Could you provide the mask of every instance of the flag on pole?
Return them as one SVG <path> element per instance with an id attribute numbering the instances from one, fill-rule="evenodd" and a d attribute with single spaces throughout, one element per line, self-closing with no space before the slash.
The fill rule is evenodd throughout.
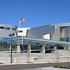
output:
<path id="1" fill-rule="evenodd" d="M 25 19 L 21 18 L 20 19 L 20 23 L 25 23 L 27 21 Z"/>

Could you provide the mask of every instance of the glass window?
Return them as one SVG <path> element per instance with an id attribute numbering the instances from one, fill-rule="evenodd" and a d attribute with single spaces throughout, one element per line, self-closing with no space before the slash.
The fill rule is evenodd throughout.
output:
<path id="1" fill-rule="evenodd" d="M 10 30 L 10 28 L 9 27 L 5 27 L 6 30 Z"/>
<path id="2" fill-rule="evenodd" d="M 12 30 L 16 30 L 16 28 L 12 28 Z"/>
<path id="3" fill-rule="evenodd" d="M 9 30 L 11 29 L 8 27 L 0 27 L 0 29 L 4 29 Z"/>
<path id="4" fill-rule="evenodd" d="M 24 31 L 20 31 L 18 32 L 22 32 Z"/>
<path id="5" fill-rule="evenodd" d="M 0 27 L 0 29 L 4 29 L 4 27 Z"/>

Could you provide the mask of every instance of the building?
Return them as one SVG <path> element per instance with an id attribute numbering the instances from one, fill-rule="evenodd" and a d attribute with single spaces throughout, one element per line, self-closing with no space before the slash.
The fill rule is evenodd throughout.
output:
<path id="1" fill-rule="evenodd" d="M 70 23 L 65 23 L 61 24 L 50 24 L 42 26 L 31 28 L 17 28 L 16 26 L 6 25 L 7 24 L 0 25 L 1 31 L 0 29 L 1 33 L 0 37 L 2 38 L 2 37 L 5 39 L 0 40 L 0 44 L 1 48 L 3 45 L 4 47 L 6 43 L 9 47 L 11 44 L 11 38 L 7 38 L 10 36 L 8 35 L 14 33 L 15 35 L 15 37 L 12 37 L 12 44 L 13 46 L 17 46 L 17 52 L 21 52 L 20 51 L 21 48 L 22 52 L 25 45 L 25 49 L 29 44 L 30 42 L 32 46 L 32 49 L 36 48 L 34 49 L 40 48 L 41 50 L 41 47 L 45 45 L 45 46 L 47 50 L 47 46 L 48 48 L 55 47 L 57 45 L 64 48 L 65 47 L 69 46 L 70 45 L 69 40 L 70 42 Z M 67 42 L 62 42 L 65 41 Z M 5 46 L 4 48 L 6 48 Z"/>
<path id="2" fill-rule="evenodd" d="M 44 45 L 47 47 L 47 46 L 53 46 L 54 47 L 55 45 L 58 45 L 59 47 L 67 47 L 67 45 L 69 45 L 69 43 L 66 43 L 70 41 L 70 23 L 62 23 L 62 24 L 48 24 L 49 25 L 39 26 L 39 27 L 34 27 L 34 28 L 18 28 L 17 31 L 18 32 L 17 34 L 18 34 L 18 36 L 23 36 L 23 37 L 21 37 L 21 39 L 20 39 L 20 44 L 28 45 L 28 41 L 30 40 L 32 44 L 34 47 L 37 47 L 38 46 L 38 47 Z M 44 39 L 46 39 L 46 42 L 45 41 L 43 42 Z M 66 42 L 63 42 L 63 41 L 66 41 Z M 40 38 L 40 41 L 39 41 Z M 25 37 L 23 38 L 23 37 Z M 40 42 L 40 41 L 42 41 Z M 43 44 L 44 43 L 44 44 Z"/>
<path id="3" fill-rule="evenodd" d="M 27 36 L 27 30 L 31 28 L 17 28 L 17 36 Z"/>
<path id="4" fill-rule="evenodd" d="M 42 26 L 32 28 L 28 30 L 28 36 L 27 34 L 28 37 L 39 38 L 43 38 L 52 40 L 65 41 L 70 41 L 70 23 L 64 23 L 60 24 L 50 24 Z"/>
<path id="5" fill-rule="evenodd" d="M 17 26 L 10 25 L 6 24 L 0 24 L 0 38 L 8 38 L 10 34 L 14 33 L 15 35 L 16 33 Z"/>
<path id="6" fill-rule="evenodd" d="M 39 38 L 43 39 L 41 38 L 53 40 L 64 41 L 70 41 L 70 23 L 63 23 L 61 24 L 50 24 L 42 26 L 31 28 L 19 28 L 16 26 L 4 24 L 0 24 L 0 38 L 6 38 L 10 36 L 8 35 L 13 33 L 18 36 L 24 36 L 34 38 Z"/>
<path id="7" fill-rule="evenodd" d="M 36 38 L 40 38 L 51 39 L 51 36 L 54 32 L 55 34 L 55 25 L 50 24 L 48 25 L 47 25 L 36 27 L 29 29 L 28 32 L 27 36 L 29 37 Z"/>

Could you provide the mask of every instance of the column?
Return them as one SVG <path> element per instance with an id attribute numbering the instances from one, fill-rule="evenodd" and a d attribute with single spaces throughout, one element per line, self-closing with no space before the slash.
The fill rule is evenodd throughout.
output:
<path id="1" fill-rule="evenodd" d="M 42 56 L 43 59 L 45 56 L 45 45 L 42 46 L 42 52 L 41 50 Z"/>
<path id="2" fill-rule="evenodd" d="M 17 45 L 17 52 L 20 53 L 21 52 L 20 47 L 20 45 Z"/>
<path id="3" fill-rule="evenodd" d="M 67 47 L 64 47 L 64 50 L 67 50 Z"/>
<path id="4" fill-rule="evenodd" d="M 70 51 L 70 46 L 68 46 L 67 50 Z"/>
<path id="5" fill-rule="evenodd" d="M 57 46 L 54 47 L 55 57 L 56 61 L 54 62 L 58 63 L 60 58 L 59 52 L 58 51 Z"/>
<path id="6" fill-rule="evenodd" d="M 31 62 L 31 55 L 30 57 L 31 51 L 31 44 L 28 44 L 27 55 L 27 62 Z"/>
<path id="7" fill-rule="evenodd" d="M 54 53 L 57 49 L 57 46 L 54 46 Z"/>
<path id="8" fill-rule="evenodd" d="M 43 55 L 45 52 L 45 45 L 42 46 L 42 51 L 41 51 Z"/>
<path id="9" fill-rule="evenodd" d="M 11 51 L 11 46 L 10 44 L 9 51 Z"/>
<path id="10" fill-rule="evenodd" d="M 70 62 L 70 45 L 68 45 L 67 48 L 67 53 L 68 51 L 67 56 L 67 62 Z"/>

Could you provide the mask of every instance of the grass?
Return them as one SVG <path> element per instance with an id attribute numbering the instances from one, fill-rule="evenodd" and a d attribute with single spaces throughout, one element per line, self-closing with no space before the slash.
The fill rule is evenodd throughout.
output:
<path id="1" fill-rule="evenodd" d="M 34 58 L 34 60 L 38 60 L 40 58 Z"/>
<path id="2" fill-rule="evenodd" d="M 70 69 L 70 66 L 54 66 L 57 68 L 61 68 Z"/>

